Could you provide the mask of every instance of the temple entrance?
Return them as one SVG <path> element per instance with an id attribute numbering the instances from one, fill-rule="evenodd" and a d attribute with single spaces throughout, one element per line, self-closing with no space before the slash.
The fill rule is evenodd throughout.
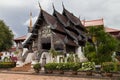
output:
<path id="1" fill-rule="evenodd" d="M 51 43 L 43 43 L 42 45 L 42 49 L 49 50 L 50 50 L 51 46 Z"/>

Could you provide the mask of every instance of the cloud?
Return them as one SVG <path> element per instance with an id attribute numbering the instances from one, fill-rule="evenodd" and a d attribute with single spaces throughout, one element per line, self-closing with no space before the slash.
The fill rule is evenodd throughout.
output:
<path id="1" fill-rule="evenodd" d="M 30 22 L 30 19 L 28 19 L 28 21 L 27 19 L 23 25 L 28 26 L 29 26 Z M 36 16 L 37 17 L 33 17 L 32 20 L 32 24 L 33 26 L 36 21 L 38 17 Z"/>
<path id="2" fill-rule="evenodd" d="M 20 1 L 22 0 L 1 0 L 0 3 L 0 7 L 12 7 L 10 6 L 15 7 L 20 6 L 22 2 Z"/>
<path id="3" fill-rule="evenodd" d="M 53 2 L 56 10 L 61 13 L 63 9 L 62 4 L 63 1 L 65 8 L 71 12 L 76 16 L 78 17 L 81 16 L 81 19 L 91 20 L 96 19 L 103 18 L 105 23 L 105 27 L 106 26 L 113 28 L 117 28 L 120 29 L 120 10 L 118 10 L 120 6 L 120 0 L 87 0 L 0 0 L 0 19 L 3 19 L 6 23 L 6 24 L 12 28 L 12 29 L 18 36 L 23 35 L 27 33 L 27 27 L 29 24 L 29 14 L 31 10 L 33 14 L 33 25 L 38 16 L 40 11 L 38 3 L 38 1 L 40 2 L 42 9 L 43 9 L 49 13 L 52 14 L 53 12 L 52 4 Z"/>
<path id="4" fill-rule="evenodd" d="M 47 9 L 48 9 L 52 2 L 51 0 L 39 0 L 39 2 L 42 8 L 46 10 Z M 39 8 L 37 5 L 36 8 Z"/>
<path id="5" fill-rule="evenodd" d="M 14 37 L 15 39 L 18 35 L 16 31 L 13 31 L 15 30 L 11 28 L 13 27 L 9 27 L 10 31 L 11 29 L 14 35 Z"/>
<path id="6" fill-rule="evenodd" d="M 34 6 L 31 4 L 35 4 L 36 1 L 34 0 L 1 0 L 0 3 L 0 7 L 9 8 L 18 7 L 22 7 L 31 6 L 29 5 Z"/>

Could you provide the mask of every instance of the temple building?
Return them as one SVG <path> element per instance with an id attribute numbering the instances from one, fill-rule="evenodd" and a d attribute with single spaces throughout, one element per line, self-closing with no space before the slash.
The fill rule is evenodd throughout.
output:
<path id="1" fill-rule="evenodd" d="M 13 40 L 16 42 L 18 49 L 20 45 L 22 42 L 23 47 L 28 49 L 28 52 L 23 52 L 25 53 L 21 55 L 23 56 L 25 62 L 30 62 L 32 58 L 29 57 L 34 55 L 29 54 L 35 47 L 38 52 L 36 60 L 37 59 L 41 64 L 44 57 L 46 59 L 46 63 L 51 62 L 53 62 L 52 56 L 49 54 L 51 49 L 53 49 L 59 52 L 61 52 L 63 53 L 56 57 L 58 58 L 57 59 L 56 62 L 62 62 L 64 61 L 60 59 L 62 59 L 65 57 L 70 56 L 68 55 L 72 52 L 78 56 L 81 62 L 85 61 L 87 60 L 84 55 L 83 46 L 84 48 L 85 44 L 87 41 L 92 42 L 91 38 L 88 36 L 87 35 L 87 28 L 91 26 L 100 27 L 98 26 L 103 26 L 106 32 L 110 33 L 112 35 L 116 36 L 120 35 L 120 30 L 112 29 L 113 28 L 104 27 L 104 23 L 103 19 L 93 20 L 89 21 L 83 20 L 82 21 L 78 18 L 75 16 L 70 12 L 64 8 L 64 4 L 63 6 L 63 10 L 62 14 L 57 11 L 54 7 L 54 4 L 53 7 L 53 13 L 52 15 L 42 9 L 40 5 L 39 4 L 40 10 L 40 12 L 38 17 L 34 25 L 32 27 L 32 13 L 30 13 L 30 24 L 28 28 L 28 34 L 25 36 L 20 37 Z M 36 52 L 33 54 L 36 55 Z"/>
<path id="2" fill-rule="evenodd" d="M 105 30 L 105 32 L 110 33 L 112 35 L 119 36 L 120 34 L 120 30 L 108 27 L 105 27 L 104 24 L 104 19 L 102 17 L 101 19 L 91 20 L 84 20 L 80 21 L 82 22 L 82 26 L 83 24 L 85 28 L 87 28 L 91 26 L 98 27 L 99 26 L 103 26 Z M 24 41 L 25 40 L 27 36 L 26 35 L 19 37 L 14 39 L 14 40 L 16 43 L 17 44 Z"/>
<path id="3" fill-rule="evenodd" d="M 30 34 L 27 38 L 23 43 L 23 47 L 26 48 L 28 48 L 28 50 L 32 50 L 32 47 L 37 47 L 38 50 L 41 56 L 43 52 L 49 52 L 50 49 L 55 49 L 57 51 L 63 52 L 63 55 L 66 56 L 67 56 L 67 53 L 74 52 L 72 53 L 77 53 L 79 51 L 78 49 L 85 45 L 86 41 L 87 41 L 91 40 L 86 36 L 87 31 L 85 27 L 84 27 L 79 19 L 67 10 L 66 10 L 63 5 L 63 13 L 61 14 L 57 11 L 55 9 L 53 5 L 54 13 L 53 11 L 53 15 L 50 14 L 45 11 L 40 7 L 40 13 L 35 23 L 32 28 L 30 26 L 29 29 L 28 28 Z M 31 20 L 30 23 L 31 25 Z"/>

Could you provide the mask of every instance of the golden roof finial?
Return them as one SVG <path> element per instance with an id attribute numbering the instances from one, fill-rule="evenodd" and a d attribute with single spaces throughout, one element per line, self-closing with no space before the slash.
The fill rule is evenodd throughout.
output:
<path id="1" fill-rule="evenodd" d="M 31 30 L 32 28 L 32 12 L 30 10 L 30 23 L 29 26 Z"/>

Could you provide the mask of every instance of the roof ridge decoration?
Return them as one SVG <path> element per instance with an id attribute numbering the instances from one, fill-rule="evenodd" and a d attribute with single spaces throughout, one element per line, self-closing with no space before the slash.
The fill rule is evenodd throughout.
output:
<path id="1" fill-rule="evenodd" d="M 32 26 L 33 28 L 32 23 L 32 12 L 30 10 L 30 16 L 29 27 L 29 31 L 27 32 L 31 32 L 32 30 Z"/>
<path id="2" fill-rule="evenodd" d="M 63 1 L 62 3 L 63 11 L 65 9 Z"/>
<path id="3" fill-rule="evenodd" d="M 38 4 L 41 11 L 42 9 L 42 8 L 39 1 L 38 0 Z"/>
<path id="4" fill-rule="evenodd" d="M 62 24 L 66 27 L 67 27 L 71 24 L 69 24 L 69 20 L 57 11 L 55 9 L 53 15 L 54 16 L 58 18 L 58 19 L 61 23 Z"/>
<path id="5" fill-rule="evenodd" d="M 63 15 L 67 17 L 76 27 L 85 31 L 86 31 L 85 27 L 83 26 L 79 18 L 78 18 L 70 12 L 64 8 L 63 11 Z"/>
<path id="6" fill-rule="evenodd" d="M 77 34 L 72 34 L 70 33 L 74 33 L 64 28 L 71 25 L 70 24 L 68 25 L 67 25 L 69 20 L 70 19 L 68 19 L 64 16 L 55 10 L 54 11 L 53 15 L 59 20 L 60 24 L 61 24 L 65 27 L 62 28 L 66 30 L 64 31 L 73 39 L 77 41 L 79 41 L 76 39 L 78 38 L 74 36 Z"/>
<path id="7" fill-rule="evenodd" d="M 52 3 L 53 10 L 56 11 L 54 5 L 54 3 Z"/>

